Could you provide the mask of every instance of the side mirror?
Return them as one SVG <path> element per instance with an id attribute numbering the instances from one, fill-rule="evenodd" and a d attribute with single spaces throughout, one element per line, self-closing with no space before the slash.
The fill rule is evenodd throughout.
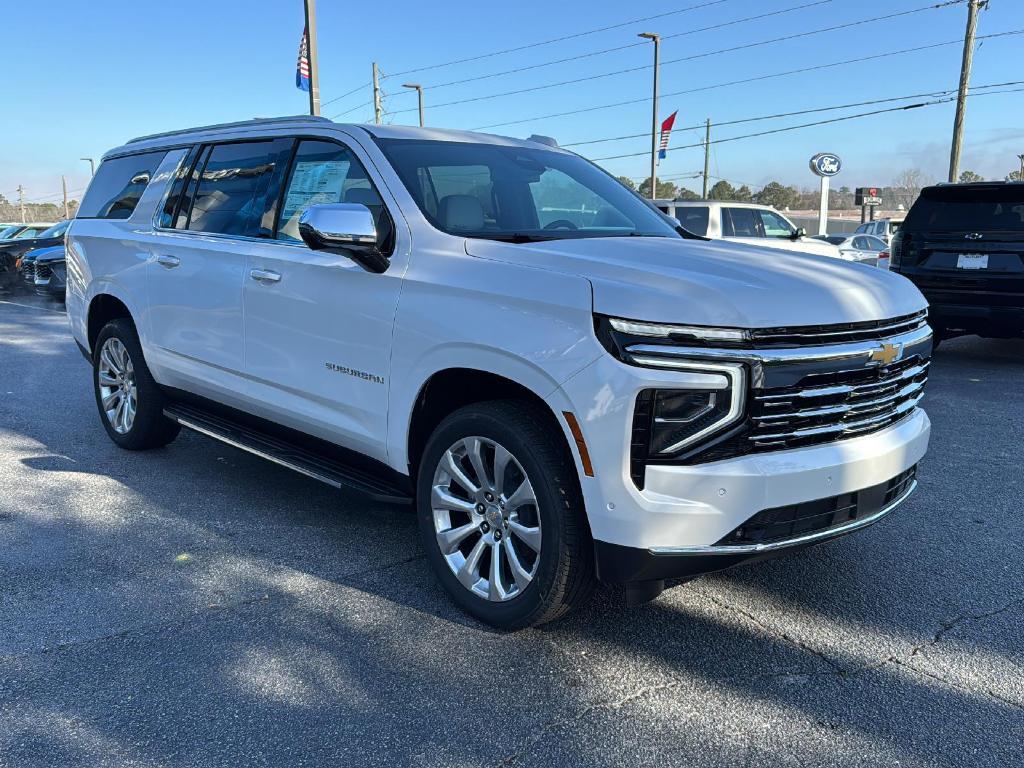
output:
<path id="1" fill-rule="evenodd" d="M 791 239 L 795 241 L 800 239 L 806 237 L 807 233 L 806 229 L 803 227 L 798 227 L 791 236 Z"/>
<path id="2" fill-rule="evenodd" d="M 388 268 L 389 260 L 381 251 L 373 215 L 365 205 L 352 203 L 314 204 L 301 213 L 299 221 L 299 233 L 304 242 L 313 250 L 323 250 L 350 258 L 368 271 L 382 273 Z"/>

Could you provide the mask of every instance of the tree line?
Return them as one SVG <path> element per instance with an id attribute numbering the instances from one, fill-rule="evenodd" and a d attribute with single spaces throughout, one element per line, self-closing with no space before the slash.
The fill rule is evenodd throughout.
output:
<path id="1" fill-rule="evenodd" d="M 745 202 L 772 206 L 777 209 L 812 210 L 818 209 L 820 194 L 818 189 L 802 188 L 771 181 L 755 192 L 746 183 L 737 186 L 724 179 L 720 179 L 708 189 L 708 198 L 714 200 Z M 890 185 L 878 187 L 885 208 L 896 208 L 901 205 L 908 210 L 923 188 L 937 181 L 919 169 L 907 169 L 898 175 Z M 701 196 L 686 187 L 658 179 L 656 198 L 663 199 L 696 200 Z M 846 185 L 829 190 L 829 210 L 856 210 L 854 190 Z M 637 186 L 630 178 L 619 176 L 619 181 L 646 198 L 650 196 L 651 181 L 649 176 Z M 960 173 L 959 182 L 978 182 L 986 179 L 970 169 Z M 1024 181 L 1018 169 L 1004 176 L 1006 181 Z"/>
<path id="2" fill-rule="evenodd" d="M 25 219 L 26 223 L 39 222 L 58 222 L 65 218 L 63 202 L 32 203 L 25 202 Z M 10 201 L 4 196 L 0 194 L 0 223 L 16 223 L 22 221 L 21 206 L 15 201 Z M 69 200 L 69 207 L 70 214 L 73 218 L 78 210 L 78 200 Z"/>

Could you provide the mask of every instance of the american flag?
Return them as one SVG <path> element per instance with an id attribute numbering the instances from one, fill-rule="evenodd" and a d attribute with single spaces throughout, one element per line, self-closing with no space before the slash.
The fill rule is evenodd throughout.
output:
<path id="1" fill-rule="evenodd" d="M 670 137 L 670 133 L 673 127 L 677 112 L 673 112 L 670 116 L 663 121 L 661 128 L 661 137 L 658 155 L 659 159 L 665 159 Z"/>
<path id="2" fill-rule="evenodd" d="M 296 73 L 296 87 L 307 92 L 310 90 L 310 73 L 309 50 L 308 29 L 304 27 L 299 49 Z"/>

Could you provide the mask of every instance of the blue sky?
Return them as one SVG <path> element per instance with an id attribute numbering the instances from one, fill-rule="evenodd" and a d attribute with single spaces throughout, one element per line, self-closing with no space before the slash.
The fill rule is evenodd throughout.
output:
<path id="1" fill-rule="evenodd" d="M 28 200 L 59 197 L 61 173 L 74 193 L 88 182 L 88 167 L 79 157 L 96 156 L 136 135 L 193 125 L 307 111 L 306 95 L 294 88 L 295 59 L 303 22 L 301 0 L 105 0 L 99 3 L 57 0 L 41 19 L 37 3 L 7 3 L 3 13 L 5 65 L 8 83 L 22 84 L 6 95 L 0 134 L 0 193 L 7 195 L 24 183 Z M 653 55 L 649 44 L 504 76 L 430 90 L 430 86 L 635 43 L 638 31 L 654 31 L 666 37 L 661 50 L 665 61 L 931 5 L 936 0 L 824 0 L 810 7 L 698 33 L 699 28 L 816 2 L 812 0 L 696 0 L 623 4 L 605 0 L 492 3 L 451 0 L 430 4 L 400 0 L 382 3 L 318 0 L 322 98 L 325 102 L 369 82 L 374 59 L 385 73 L 387 121 L 413 123 L 415 98 L 399 86 L 412 79 L 426 86 L 428 126 L 471 128 L 650 96 L 650 69 L 443 108 L 432 105 L 648 65 Z M 947 104 L 716 145 L 712 157 L 711 174 L 757 186 L 773 179 L 800 186 L 814 185 L 806 160 L 817 151 L 837 152 L 845 163 L 836 185 L 888 184 L 899 171 L 915 166 L 938 181 L 947 169 L 953 106 Z M 956 88 L 962 48 L 949 45 L 914 53 L 662 99 L 662 117 L 677 108 L 683 128 L 711 119 L 715 122 Z M 961 4 L 836 31 L 663 65 L 661 91 L 666 93 L 962 38 L 967 9 Z M 1024 147 L 1024 92 L 974 97 L 968 107 L 963 166 L 993 178 L 1013 170 Z M 649 102 L 570 116 L 535 120 L 492 130 L 509 135 L 549 134 L 564 143 L 643 133 L 650 125 Z M 985 40 L 975 55 L 973 85 L 1024 80 L 1024 35 Z M 706 3 L 706 7 L 468 63 L 396 76 L 403 71 L 574 34 Z M 980 17 L 979 36 L 1024 28 L 1024 0 L 993 0 Z M 720 128 L 713 139 L 889 106 L 881 105 Z M 347 111 L 338 121 L 371 120 L 369 87 L 324 107 L 325 116 Z M 662 164 L 658 175 L 670 177 L 699 170 L 704 160 L 701 148 L 674 150 Z M 638 138 L 578 147 L 591 158 L 646 151 L 649 140 Z M 612 172 L 638 178 L 648 174 L 646 156 L 603 162 Z M 673 146 L 699 142 L 702 132 L 691 128 L 674 134 Z"/>

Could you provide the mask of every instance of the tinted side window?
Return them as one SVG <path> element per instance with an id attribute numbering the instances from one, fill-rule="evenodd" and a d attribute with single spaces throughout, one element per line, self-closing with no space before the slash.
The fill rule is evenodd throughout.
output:
<path id="1" fill-rule="evenodd" d="M 187 226 L 188 230 L 240 236 L 259 237 L 272 237 L 277 191 L 274 177 L 280 175 L 291 151 L 292 140 L 280 140 L 214 145 L 198 178 L 198 183 L 191 205 Z"/>
<path id="2" fill-rule="evenodd" d="M 702 236 L 706 236 L 709 223 L 709 207 L 683 207 L 676 210 L 676 217 L 682 227 L 688 231 Z"/>
<path id="3" fill-rule="evenodd" d="M 199 152 L 199 147 L 195 146 L 182 159 L 180 164 L 175 173 L 159 216 L 159 226 L 167 228 L 172 227 L 182 198 L 183 191 L 195 164 L 196 157 Z"/>
<path id="4" fill-rule="evenodd" d="M 758 227 L 758 211 L 753 209 L 739 208 L 722 208 L 722 220 L 723 236 L 744 237 L 763 237 L 762 233 Z"/>
<path id="5" fill-rule="evenodd" d="M 77 213 L 77 218 L 98 218 L 125 219 L 131 215 L 154 173 L 165 155 L 164 151 L 108 159 L 101 164 L 84 197 Z"/>
<path id="6" fill-rule="evenodd" d="M 282 240 L 301 241 L 298 229 L 299 217 L 306 208 L 315 204 L 340 203 L 355 203 L 367 206 L 373 214 L 379 238 L 386 243 L 390 230 L 390 220 L 379 195 L 360 161 L 348 148 L 330 141 L 302 140 L 297 151 L 286 188 L 276 237 Z"/>

